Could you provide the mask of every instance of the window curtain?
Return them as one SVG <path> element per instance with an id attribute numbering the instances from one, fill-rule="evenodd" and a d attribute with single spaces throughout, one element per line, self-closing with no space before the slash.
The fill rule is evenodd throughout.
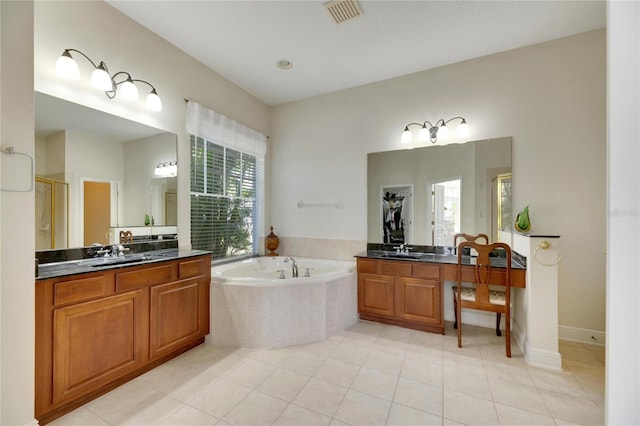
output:
<path id="1" fill-rule="evenodd" d="M 266 154 L 266 136 L 263 134 L 212 110 L 206 108 L 195 102 L 189 101 L 187 104 L 187 130 L 190 134 L 202 137 L 211 141 L 225 146 L 230 148 L 261 157 L 263 162 Z"/>
<path id="2" fill-rule="evenodd" d="M 265 172 L 265 158 L 267 146 L 265 135 L 212 110 L 206 108 L 196 102 L 187 101 L 187 132 L 192 135 L 203 138 L 220 145 L 255 156 L 256 160 L 257 182 L 256 194 L 257 212 L 257 229 L 258 237 L 254 242 L 254 250 L 258 251 L 258 241 L 265 235 L 264 220 L 264 203 L 265 184 L 264 180 Z"/>

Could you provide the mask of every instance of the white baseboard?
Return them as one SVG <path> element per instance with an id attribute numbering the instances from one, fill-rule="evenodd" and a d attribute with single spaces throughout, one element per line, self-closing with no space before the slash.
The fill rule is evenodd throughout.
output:
<path id="1" fill-rule="evenodd" d="M 535 348 L 527 344 L 525 354 L 525 359 L 529 365 L 540 367 L 557 371 L 562 371 L 562 358 L 560 353 L 556 351 L 550 351 L 545 349 Z"/>
<path id="2" fill-rule="evenodd" d="M 574 327 L 564 326 L 558 326 L 558 334 L 559 340 L 564 340 L 604 346 L 606 342 L 606 333 L 602 331 L 598 331 Z"/>
<path id="3" fill-rule="evenodd" d="M 522 353 L 525 354 L 526 340 L 524 333 L 515 320 L 512 322 L 512 326 L 511 330 L 512 334 L 512 342 L 516 341 L 515 342 Z"/>
<path id="4" fill-rule="evenodd" d="M 521 328 L 517 322 L 513 320 L 512 327 L 512 343 L 514 340 L 524 355 L 526 364 L 556 371 L 562 371 L 562 356 L 558 351 L 554 351 L 533 347 L 529 343 L 526 338 L 525 332 Z"/>

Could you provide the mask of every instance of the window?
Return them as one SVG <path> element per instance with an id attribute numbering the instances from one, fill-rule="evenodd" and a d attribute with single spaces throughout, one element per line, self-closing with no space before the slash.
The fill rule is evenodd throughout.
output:
<path id="1" fill-rule="evenodd" d="M 264 179 L 264 152 L 260 152 L 260 148 L 266 149 L 265 137 L 252 130 L 209 110 L 205 110 L 198 106 L 199 129 L 188 128 L 192 134 L 190 139 L 191 151 L 190 191 L 191 217 L 191 248 L 211 251 L 213 261 L 218 260 L 250 256 L 258 253 L 258 243 L 262 235 Z M 193 130 L 203 130 L 204 136 L 194 135 Z M 207 121 L 202 119 L 213 117 L 215 121 Z"/>
<path id="2" fill-rule="evenodd" d="M 191 136 L 191 232 L 192 248 L 213 251 L 213 260 L 257 254 L 258 250 L 257 209 L 257 164 L 256 157 L 212 142 L 199 137 Z"/>

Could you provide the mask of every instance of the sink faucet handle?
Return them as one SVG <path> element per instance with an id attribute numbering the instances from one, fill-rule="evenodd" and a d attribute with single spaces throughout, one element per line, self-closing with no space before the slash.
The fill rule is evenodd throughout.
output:
<path id="1" fill-rule="evenodd" d="M 104 257 L 108 257 L 110 251 L 108 248 L 104 247 L 103 247 L 96 250 L 95 253 L 97 256 L 104 255 Z"/>
<path id="2" fill-rule="evenodd" d="M 279 279 L 285 279 L 284 269 L 281 269 L 276 271 L 277 272 L 279 272 Z"/>

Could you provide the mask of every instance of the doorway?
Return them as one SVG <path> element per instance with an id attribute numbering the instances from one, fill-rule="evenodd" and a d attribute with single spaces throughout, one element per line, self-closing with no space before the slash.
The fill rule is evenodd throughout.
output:
<path id="1" fill-rule="evenodd" d="M 511 231 L 512 218 L 511 211 L 511 186 L 512 178 L 511 173 L 497 175 L 492 181 L 492 204 L 491 221 L 492 237 L 493 241 L 500 241 L 500 230 Z"/>
<path id="2" fill-rule="evenodd" d="M 83 183 L 83 193 L 84 197 L 83 206 L 84 242 L 85 246 L 96 244 L 106 245 L 109 244 L 109 229 L 111 225 L 111 184 L 108 182 L 100 182 L 85 180 Z"/>
<path id="3" fill-rule="evenodd" d="M 461 226 L 461 178 L 443 181 L 434 182 L 430 185 L 431 193 L 427 199 L 430 200 L 431 208 L 426 210 L 431 212 L 431 245 L 438 246 L 454 246 L 454 235 L 460 232 Z"/>

